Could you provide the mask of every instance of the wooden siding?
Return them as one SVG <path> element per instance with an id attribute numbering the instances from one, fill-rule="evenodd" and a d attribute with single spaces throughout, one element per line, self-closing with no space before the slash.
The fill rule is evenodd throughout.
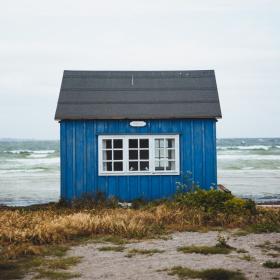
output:
<path id="1" fill-rule="evenodd" d="M 207 189 L 213 184 L 217 184 L 216 149 L 216 120 L 212 119 L 181 119 L 179 120 L 148 120 L 146 127 L 131 127 L 128 120 L 64 120 L 60 122 L 61 144 L 61 197 L 68 199 L 80 197 L 85 193 L 93 193 L 98 191 L 105 192 L 107 196 L 116 196 L 125 201 L 130 201 L 137 198 L 142 198 L 150 200 L 165 197 L 170 197 L 176 190 L 176 182 L 183 181 L 183 175 L 189 170 L 192 174 L 194 181 L 200 184 L 200 186 Z M 180 165 L 181 175 L 115 176 L 98 176 L 98 135 L 103 134 L 167 134 L 169 133 L 178 133 L 180 136 Z"/>

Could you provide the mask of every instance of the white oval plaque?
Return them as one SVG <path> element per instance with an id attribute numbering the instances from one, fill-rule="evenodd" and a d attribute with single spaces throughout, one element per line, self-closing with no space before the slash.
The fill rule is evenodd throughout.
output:
<path id="1" fill-rule="evenodd" d="M 146 122 L 144 121 L 131 121 L 130 124 L 130 126 L 135 127 L 142 127 L 146 126 Z"/>

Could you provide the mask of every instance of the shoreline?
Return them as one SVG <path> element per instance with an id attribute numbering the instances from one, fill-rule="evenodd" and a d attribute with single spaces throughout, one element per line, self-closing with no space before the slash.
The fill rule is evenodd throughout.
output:
<path id="1" fill-rule="evenodd" d="M 26 205 L 11 205 L 1 204 L 0 202 L 0 210 L 11 209 L 33 209 L 44 208 L 50 206 L 55 205 L 59 203 L 59 201 L 49 201 L 51 202 L 42 203 L 38 203 Z M 260 202 L 252 200 L 256 203 L 256 206 L 263 207 L 277 208 L 280 207 L 280 200 L 278 201 L 266 201 Z M 246 200 L 247 198 L 243 197 L 239 197 Z"/>

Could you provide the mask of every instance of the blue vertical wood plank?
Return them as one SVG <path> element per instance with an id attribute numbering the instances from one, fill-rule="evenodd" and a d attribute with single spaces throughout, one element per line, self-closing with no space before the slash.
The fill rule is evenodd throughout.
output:
<path id="1" fill-rule="evenodd" d="M 206 181 L 205 174 L 206 176 L 205 171 L 206 165 L 205 160 L 206 162 L 205 147 L 205 121 L 202 121 L 201 126 L 202 145 L 201 147 L 202 153 L 202 173 L 201 186 L 206 187 Z"/>
<path id="2" fill-rule="evenodd" d="M 87 168 L 88 170 L 87 163 L 87 150 L 88 146 L 87 139 L 86 129 L 87 121 L 83 121 L 83 139 L 84 143 L 83 148 L 83 160 L 84 164 L 83 175 L 83 182 L 84 180 L 83 188 L 83 192 L 86 193 L 87 193 Z"/>
<path id="3" fill-rule="evenodd" d="M 90 121 L 90 120 L 85 122 L 86 130 L 86 146 L 87 144 L 86 151 L 86 181 L 86 192 L 89 193 L 93 193 L 94 191 L 94 183 L 96 176 L 94 173 L 95 158 L 94 155 L 94 134 L 93 121 Z"/>
<path id="4" fill-rule="evenodd" d="M 73 125 L 72 121 L 65 121 L 66 137 L 66 162 L 64 163 L 66 167 L 66 178 L 65 183 L 66 181 L 67 195 L 67 199 L 73 199 L 74 197 L 74 193 L 73 188 L 74 190 L 73 183 Z"/>
<path id="5" fill-rule="evenodd" d="M 216 185 L 215 164 L 215 141 L 216 143 L 214 127 L 215 125 L 215 121 L 211 120 L 207 120 L 209 121 L 205 121 L 205 177 L 206 181 L 205 184 L 205 188 L 210 188 L 211 185 Z"/>
<path id="6" fill-rule="evenodd" d="M 213 121 L 212 127 L 213 131 L 213 155 L 214 165 L 213 180 L 216 185 L 217 183 L 217 156 L 216 139 L 216 121 Z"/>
<path id="7" fill-rule="evenodd" d="M 200 120 L 195 120 L 194 122 L 193 133 L 194 157 L 194 177 L 195 182 L 201 187 L 203 187 L 203 149 L 202 145 L 203 141 L 202 132 L 202 121 Z"/>
<path id="8" fill-rule="evenodd" d="M 66 164 L 65 164 L 67 161 L 67 153 L 66 149 L 67 145 L 66 128 L 66 123 L 63 121 L 61 121 L 60 124 L 60 167 L 61 173 L 60 184 L 60 194 L 61 198 L 67 199 L 67 192 L 66 175 L 67 177 L 66 170 L 67 172 Z"/>
<path id="9" fill-rule="evenodd" d="M 85 181 L 84 178 L 84 170 L 85 166 L 84 161 L 84 148 L 85 144 L 84 137 L 84 132 L 83 121 L 76 121 L 75 124 L 75 171 L 76 169 L 75 176 L 75 183 L 76 195 L 77 197 L 81 197 L 83 195 L 85 187 L 84 186 Z"/>

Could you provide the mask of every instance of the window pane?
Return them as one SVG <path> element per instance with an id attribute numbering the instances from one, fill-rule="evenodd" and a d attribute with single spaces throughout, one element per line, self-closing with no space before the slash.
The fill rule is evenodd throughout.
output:
<path id="1" fill-rule="evenodd" d="M 168 151 L 168 159 L 175 159 L 175 150 L 173 149 L 169 150 Z"/>
<path id="2" fill-rule="evenodd" d="M 107 162 L 103 163 L 103 170 L 106 171 L 112 171 L 112 162 Z"/>
<path id="3" fill-rule="evenodd" d="M 167 165 L 166 170 L 175 170 L 175 161 L 168 161 Z"/>
<path id="4" fill-rule="evenodd" d="M 130 161 L 129 164 L 129 171 L 138 171 L 138 162 L 136 161 Z"/>
<path id="5" fill-rule="evenodd" d="M 123 147 L 122 140 L 123 139 L 114 139 L 114 148 L 122 148 Z"/>
<path id="6" fill-rule="evenodd" d="M 112 151 L 110 150 L 105 150 L 107 151 L 103 151 L 103 160 L 112 160 Z"/>
<path id="7" fill-rule="evenodd" d="M 112 147 L 112 140 L 110 139 L 106 140 L 103 140 L 103 149 L 111 149 Z"/>
<path id="8" fill-rule="evenodd" d="M 158 171 L 164 170 L 164 162 L 162 161 L 155 161 L 155 170 Z"/>
<path id="9" fill-rule="evenodd" d="M 140 150 L 140 159 L 149 159 L 149 150 Z"/>
<path id="10" fill-rule="evenodd" d="M 156 159 L 160 159 L 165 158 L 165 154 L 164 149 L 156 149 L 155 154 Z"/>
<path id="11" fill-rule="evenodd" d="M 140 139 L 140 148 L 149 148 L 149 140 L 147 139 Z"/>
<path id="12" fill-rule="evenodd" d="M 166 147 L 169 148 L 174 148 L 175 146 L 175 139 L 166 139 Z"/>
<path id="13" fill-rule="evenodd" d="M 129 139 L 129 148 L 138 148 L 138 139 Z"/>
<path id="14" fill-rule="evenodd" d="M 149 162 L 147 161 L 141 161 L 140 164 L 140 171 L 149 171 Z"/>
<path id="15" fill-rule="evenodd" d="M 122 160 L 123 158 L 123 151 L 121 150 L 114 150 L 114 160 Z"/>
<path id="16" fill-rule="evenodd" d="M 163 148 L 164 146 L 164 139 L 155 139 L 155 147 L 158 148 Z"/>
<path id="17" fill-rule="evenodd" d="M 123 163 L 121 162 L 114 162 L 114 171 L 122 171 L 123 169 Z"/>
<path id="18" fill-rule="evenodd" d="M 129 159 L 138 159 L 138 150 L 130 150 L 129 153 Z"/>

